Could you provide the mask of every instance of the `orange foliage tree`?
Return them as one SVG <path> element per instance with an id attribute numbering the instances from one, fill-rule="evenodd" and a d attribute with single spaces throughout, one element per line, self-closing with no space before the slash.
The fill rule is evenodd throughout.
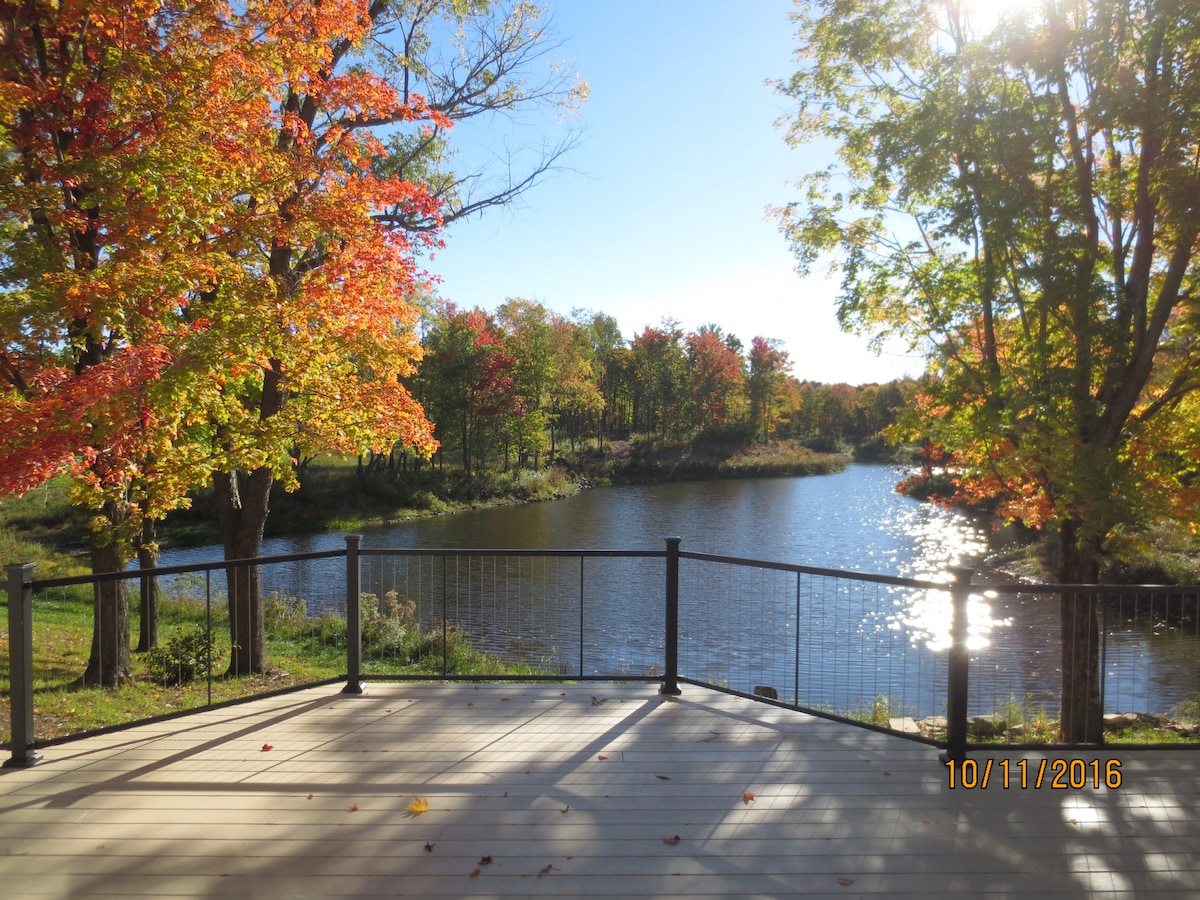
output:
<path id="1" fill-rule="evenodd" d="M 345 451 L 402 441 L 432 451 L 431 427 L 399 381 L 417 356 L 416 311 L 407 298 L 421 277 L 410 242 L 375 219 L 390 209 L 436 219 L 436 204 L 418 184 L 371 171 L 383 144 L 354 127 L 365 120 L 445 122 L 417 97 L 406 101 L 370 74 L 332 75 L 336 56 L 365 37 L 371 25 L 367 7 L 357 2 L 250 4 L 235 10 L 223 4 L 112 1 L 107 3 L 10 5 L 0 99 L 4 147 L 3 229 L 6 290 L 0 307 L 5 391 L 0 401 L 0 473 L 5 491 L 21 491 L 60 471 L 74 476 L 76 500 L 94 509 L 93 565 L 97 572 L 117 570 L 128 560 L 141 520 L 185 502 L 185 492 L 215 472 L 218 489 L 225 487 L 228 556 L 257 555 L 273 473 L 288 472 L 292 447 Z M 85 681 L 114 685 L 128 676 L 128 617 L 123 590 L 98 590 L 96 637 Z M 266 664 L 256 572 L 230 572 L 232 671 L 261 671 Z"/>

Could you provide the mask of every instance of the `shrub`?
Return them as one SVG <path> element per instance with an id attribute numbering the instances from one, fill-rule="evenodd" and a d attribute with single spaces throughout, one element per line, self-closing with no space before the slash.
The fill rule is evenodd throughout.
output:
<path id="1" fill-rule="evenodd" d="M 161 645 L 149 651 L 146 657 L 147 666 L 152 676 L 166 686 L 190 683 L 201 675 L 209 673 L 219 660 L 215 639 L 211 632 L 198 625 L 190 624 L 179 628 Z"/>

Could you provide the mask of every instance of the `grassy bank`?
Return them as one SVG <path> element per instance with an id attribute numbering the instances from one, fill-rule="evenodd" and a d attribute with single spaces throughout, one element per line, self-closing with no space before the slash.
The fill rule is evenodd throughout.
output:
<path id="1" fill-rule="evenodd" d="M 180 578 L 159 606 L 160 647 L 132 655 L 132 679 L 118 689 L 80 688 L 72 685 L 86 666 L 92 634 L 92 603 L 90 590 L 82 586 L 39 591 L 34 600 L 35 735 L 40 741 L 178 712 L 294 686 L 346 677 L 347 621 L 336 611 L 313 614 L 296 598 L 267 598 L 264 613 L 270 671 L 260 676 L 222 677 L 229 657 L 228 618 L 224 598 L 216 595 L 210 611 L 187 580 Z M 366 593 L 362 605 L 363 673 L 402 677 L 448 674 L 480 676 L 535 673 L 531 666 L 506 662 L 478 651 L 458 630 L 421 627 L 414 606 L 390 594 L 382 599 Z M 0 695 L 0 741 L 10 737 L 10 701 L 6 691 Z M 8 652 L 0 654 L 0 684 L 7 686 L 9 674 Z M 131 632 L 135 644 L 139 625 L 135 602 L 131 611 Z"/>
<path id="2" fill-rule="evenodd" d="M 581 454 L 579 464 L 590 479 L 598 483 L 642 483 L 739 478 L 784 477 L 827 474 L 843 470 L 849 461 L 847 456 L 837 453 L 820 453 L 795 442 L 744 445 L 718 442 L 685 442 L 663 443 L 636 440 L 611 442 L 603 453 Z"/>

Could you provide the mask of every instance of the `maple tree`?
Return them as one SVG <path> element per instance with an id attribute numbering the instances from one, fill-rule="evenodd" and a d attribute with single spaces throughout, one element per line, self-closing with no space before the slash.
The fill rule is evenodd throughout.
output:
<path id="1" fill-rule="evenodd" d="M 692 403 L 694 411 L 694 424 L 701 431 L 710 426 L 724 424 L 729 419 L 731 402 L 743 385 L 742 357 L 730 342 L 726 341 L 719 327 L 707 326 L 686 336 L 687 357 L 691 375 Z"/>
<path id="2" fill-rule="evenodd" d="M 904 336 L 929 352 L 929 374 L 906 434 L 927 436 L 952 451 L 963 496 L 993 500 L 1004 515 L 1056 533 L 1062 583 L 1092 583 L 1114 538 L 1166 514 L 1194 520 L 1195 496 L 1183 488 L 1195 466 L 1194 446 L 1176 454 L 1171 434 L 1194 433 L 1195 394 L 1200 385 L 1197 351 L 1197 158 L 1200 153 L 1200 20 L 1180 1 L 1046 3 L 985 30 L 975 26 L 964 6 L 924 0 L 833 0 L 799 5 L 800 70 L 780 87 L 798 102 L 789 124 L 788 140 L 832 139 L 838 147 L 842 166 L 806 177 L 806 198 L 783 211 L 782 223 L 805 272 L 832 251 L 843 274 L 840 315 L 845 324 Z M 1062 731 L 1069 741 L 1098 741 L 1102 733 L 1097 615 L 1091 599 L 1066 591 L 1061 602 L 1063 653 Z"/>
<path id="3" fill-rule="evenodd" d="M 226 47 L 220 4 L 109 1 L 90 4 L 27 3 L 6 5 L 0 28 L 0 241 L 3 289 L 0 295 L 0 491 L 20 493 L 62 472 L 73 477 L 73 500 L 95 511 L 90 530 L 93 570 L 104 573 L 122 569 L 145 522 L 180 504 L 206 466 L 183 436 L 186 424 L 179 400 L 203 378 L 203 365 L 186 350 L 196 331 L 181 315 L 188 292 L 209 285 L 221 266 L 178 241 L 179 233 L 207 229 L 235 190 L 219 144 L 204 139 L 204 129 L 246 114 L 240 99 L 221 106 L 210 92 L 194 89 L 222 76 L 222 57 L 204 44 Z M 129 676 L 128 599 L 123 581 L 104 581 L 96 587 L 94 640 L 83 683 L 118 684 Z"/>
<path id="4" fill-rule="evenodd" d="M 437 244 L 436 232 L 444 223 L 512 200 L 552 168 L 570 140 L 539 157 L 522 176 L 483 188 L 479 172 L 457 173 L 450 168 L 447 132 L 456 122 L 544 102 L 569 110 L 586 97 L 586 85 L 561 67 L 551 67 L 543 80 L 527 79 L 527 68 L 545 52 L 543 13 L 530 3 L 463 3 L 452 0 L 343 2 L 263 8 L 265 35 L 303 45 L 263 86 L 283 100 L 265 155 L 281 165 L 278 192 L 255 200 L 256 216 L 274 215 L 273 230 L 247 268 L 265 279 L 273 336 L 255 327 L 245 336 L 265 363 L 239 384 L 228 382 L 223 393 L 235 415 L 220 422 L 212 447 L 226 460 L 215 467 L 213 482 L 227 559 L 250 559 L 259 555 L 274 479 L 295 485 L 286 450 L 387 451 L 396 440 L 428 453 L 435 447 L 431 426 L 398 377 L 412 374 L 411 362 L 420 355 L 414 308 L 406 299 L 422 286 L 414 255 Z M 260 672 L 266 664 L 257 568 L 230 568 L 231 672 Z"/>
<path id="5" fill-rule="evenodd" d="M 185 491 L 213 474 L 229 560 L 257 557 L 274 473 L 289 473 L 294 448 L 347 451 L 399 441 L 432 452 L 431 428 L 400 380 L 418 354 L 415 308 L 406 299 L 421 278 L 409 239 L 379 223 L 388 210 L 435 218 L 437 203 L 418 185 L 371 171 L 385 148 L 361 123 L 446 122 L 416 96 L 406 102 L 371 73 L 333 74 L 336 64 L 372 27 L 367 7 L 355 1 L 320 5 L 251 4 L 235 12 L 220 4 L 124 4 L 63 10 L 48 4 L 9 23 L 4 109 L 15 187 L 6 198 L 8 280 L 18 287 L 5 295 L 5 420 L 5 487 L 19 491 L 62 469 L 76 475 L 78 500 L 102 512 L 93 529 L 95 570 L 121 569 L 143 521 L 185 501 Z M 231 672 L 263 671 L 265 659 L 257 569 L 230 567 Z M 116 582 L 98 591 L 96 656 L 106 671 L 96 679 L 111 684 L 128 676 L 127 602 Z"/>

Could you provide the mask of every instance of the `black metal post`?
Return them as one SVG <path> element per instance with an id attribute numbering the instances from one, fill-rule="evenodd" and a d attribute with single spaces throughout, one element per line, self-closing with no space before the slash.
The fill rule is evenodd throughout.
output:
<path id="1" fill-rule="evenodd" d="M 678 684 L 679 571 L 679 553 L 681 538 L 676 536 L 666 537 L 666 603 L 665 626 L 665 667 L 663 683 L 660 691 L 661 695 L 677 696 L 681 694 Z"/>
<path id="2" fill-rule="evenodd" d="M 32 575 L 34 563 L 11 564 L 5 567 L 8 578 L 8 609 L 11 722 L 11 757 L 3 763 L 4 767 L 29 767 L 41 760 L 42 756 L 34 751 L 34 721 L 32 643 Z"/>
<path id="3" fill-rule="evenodd" d="M 346 547 L 346 607 L 347 629 L 347 683 L 342 692 L 346 694 L 362 694 L 364 689 L 361 679 L 362 649 L 360 548 L 361 535 L 348 533 L 345 537 Z"/>
<path id="4" fill-rule="evenodd" d="M 954 579 L 951 588 L 951 642 L 948 655 L 947 740 L 945 752 L 939 756 L 942 762 L 960 762 L 965 759 L 968 732 L 967 713 L 969 679 L 968 632 L 968 600 L 970 592 L 970 583 L 975 570 L 965 567 L 956 567 L 951 570 Z"/>

